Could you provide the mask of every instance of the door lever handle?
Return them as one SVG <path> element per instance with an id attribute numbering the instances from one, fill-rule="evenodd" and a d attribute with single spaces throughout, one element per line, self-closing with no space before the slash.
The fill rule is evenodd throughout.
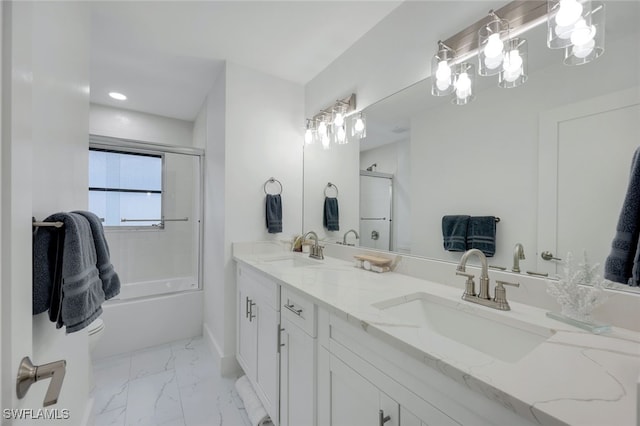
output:
<path id="1" fill-rule="evenodd" d="M 60 360 L 38 366 L 33 365 L 29 357 L 24 357 L 20 363 L 16 384 L 16 392 L 19 399 L 24 397 L 32 384 L 38 381 L 51 378 L 42 406 L 46 407 L 57 403 L 66 371 L 66 360 Z"/>

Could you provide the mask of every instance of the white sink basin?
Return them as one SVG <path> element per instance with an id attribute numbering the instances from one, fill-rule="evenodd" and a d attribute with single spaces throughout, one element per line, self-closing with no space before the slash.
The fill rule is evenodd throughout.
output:
<path id="1" fill-rule="evenodd" d="M 509 313 L 490 312 L 487 308 L 482 308 L 463 301 L 458 302 L 424 293 L 416 293 L 409 295 L 377 303 L 372 306 L 384 311 L 395 319 L 424 328 L 462 344 L 506 362 L 516 362 L 554 334 L 554 330 L 509 318 Z"/>
<path id="2" fill-rule="evenodd" d="M 298 255 L 292 254 L 287 256 L 268 259 L 264 259 L 263 262 L 273 265 L 277 266 L 286 267 L 297 267 L 312 266 L 316 266 L 321 264 L 321 262 L 305 257 L 300 256 Z"/>

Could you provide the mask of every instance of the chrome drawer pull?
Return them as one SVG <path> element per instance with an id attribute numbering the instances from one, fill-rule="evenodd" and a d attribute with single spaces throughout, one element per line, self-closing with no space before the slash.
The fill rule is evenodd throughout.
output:
<path id="1" fill-rule="evenodd" d="M 302 309 L 295 309 L 295 306 L 292 304 L 286 304 L 283 306 L 298 316 L 301 316 Z"/>

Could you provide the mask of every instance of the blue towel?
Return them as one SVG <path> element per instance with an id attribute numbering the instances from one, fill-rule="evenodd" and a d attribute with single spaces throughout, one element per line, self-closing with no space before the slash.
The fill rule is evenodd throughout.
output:
<path id="1" fill-rule="evenodd" d="M 470 216 L 466 215 L 448 215 L 442 217 L 442 229 L 444 250 L 455 252 L 462 252 L 466 250 L 466 246 L 467 230 Z"/>
<path id="2" fill-rule="evenodd" d="M 266 226 L 269 233 L 278 233 L 282 232 L 282 207 L 281 196 L 278 194 L 266 194 Z"/>
<path id="3" fill-rule="evenodd" d="M 495 216 L 480 216 L 476 217 L 470 217 L 467 232 L 467 243 L 466 248 L 469 249 L 475 248 L 481 250 L 487 257 L 491 257 L 495 254 L 496 244 L 496 220 Z"/>
<path id="4" fill-rule="evenodd" d="M 74 212 L 86 218 L 89 223 L 97 257 L 97 267 L 99 271 L 99 275 L 106 300 L 108 300 L 119 294 L 121 285 L 119 277 L 115 271 L 110 259 L 110 253 L 103 226 L 101 220 L 93 213 L 85 211 L 76 211 Z"/>
<path id="5" fill-rule="evenodd" d="M 605 262 L 604 277 L 609 280 L 620 283 L 636 286 L 640 285 L 640 274 L 637 254 L 639 242 L 640 200 L 640 147 L 635 152 L 632 161 L 629 182 L 616 230 L 616 234 L 612 242 L 612 247 L 610 253 Z"/>
<path id="6" fill-rule="evenodd" d="M 101 305 L 105 300 L 99 275 L 96 252 L 89 223 L 83 216 L 73 213 L 57 213 L 48 217 L 45 221 L 60 221 L 64 223 L 64 247 L 62 255 L 62 265 L 60 289 L 59 310 L 58 315 L 49 315 L 57 318 L 57 329 L 65 325 L 67 333 L 78 331 L 86 327 L 102 313 Z M 51 233 L 45 232 L 37 232 L 34 244 L 34 294 L 52 294 L 57 290 L 52 287 L 56 284 L 51 272 Z M 49 303 L 48 309 L 55 311 L 58 307 Z M 43 297 L 38 297 L 39 303 Z M 43 309 L 41 305 L 37 309 Z"/>
<path id="7" fill-rule="evenodd" d="M 325 228 L 329 231 L 339 231 L 339 216 L 338 199 L 333 197 L 325 197 L 324 208 L 323 224 Z"/>

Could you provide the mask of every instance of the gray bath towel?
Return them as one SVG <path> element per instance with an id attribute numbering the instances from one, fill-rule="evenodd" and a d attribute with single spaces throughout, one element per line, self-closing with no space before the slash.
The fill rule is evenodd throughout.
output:
<path id="1" fill-rule="evenodd" d="M 32 299 L 32 311 L 33 315 L 41 314 L 49 310 L 50 313 L 50 321 L 57 322 L 58 317 L 61 285 L 62 279 L 62 257 L 64 249 L 64 229 L 52 227 L 38 227 L 34 229 L 33 244 L 32 248 L 33 252 Z M 53 304 L 56 308 L 50 311 L 50 308 Z"/>
<path id="2" fill-rule="evenodd" d="M 481 250 L 487 257 L 491 257 L 495 254 L 496 246 L 496 220 L 495 216 L 470 217 L 467 233 L 467 249 L 475 248 Z"/>
<path id="3" fill-rule="evenodd" d="M 447 215 L 442 218 L 443 249 L 445 250 L 453 252 L 462 252 L 466 250 L 466 246 L 467 230 L 470 216 L 466 215 Z"/>
<path id="4" fill-rule="evenodd" d="M 97 267 L 99 271 L 99 276 L 102 283 L 102 287 L 105 296 L 105 300 L 109 300 L 120 293 L 120 280 L 110 260 L 110 253 L 103 226 L 99 218 L 93 213 L 85 211 L 74 211 L 78 214 L 86 218 L 90 226 L 97 257 Z"/>
<path id="5" fill-rule="evenodd" d="M 616 230 L 616 234 L 612 242 L 612 247 L 610 253 L 605 262 L 604 277 L 609 280 L 620 283 L 636 286 L 640 285 L 640 268 L 637 264 L 638 260 L 637 252 L 639 243 L 640 199 L 640 147 L 635 152 L 632 161 L 629 182 Z"/>
<path id="6" fill-rule="evenodd" d="M 278 194 L 266 194 L 266 225 L 269 233 L 278 233 L 282 232 L 282 207 L 281 196 Z"/>
<path id="7" fill-rule="evenodd" d="M 337 198 L 331 197 L 325 197 L 324 209 L 323 224 L 325 228 L 329 231 L 339 231 L 339 213 L 338 202 Z"/>
<path id="8" fill-rule="evenodd" d="M 96 265 L 97 259 L 93 238 L 89 223 L 83 216 L 73 213 L 57 213 L 48 217 L 45 221 L 60 221 L 64 223 L 64 248 L 62 256 L 62 268 L 60 288 L 60 308 L 57 323 L 58 328 L 65 326 L 68 333 L 79 331 L 88 325 L 102 313 L 101 305 L 104 301 L 104 293 Z M 52 294 L 54 282 L 50 266 L 43 263 L 51 261 L 50 250 L 51 238 L 43 237 L 47 234 L 42 232 L 43 240 L 39 241 L 37 237 L 34 246 L 34 294 L 45 292 Z M 57 309 L 49 304 L 48 309 Z"/>

